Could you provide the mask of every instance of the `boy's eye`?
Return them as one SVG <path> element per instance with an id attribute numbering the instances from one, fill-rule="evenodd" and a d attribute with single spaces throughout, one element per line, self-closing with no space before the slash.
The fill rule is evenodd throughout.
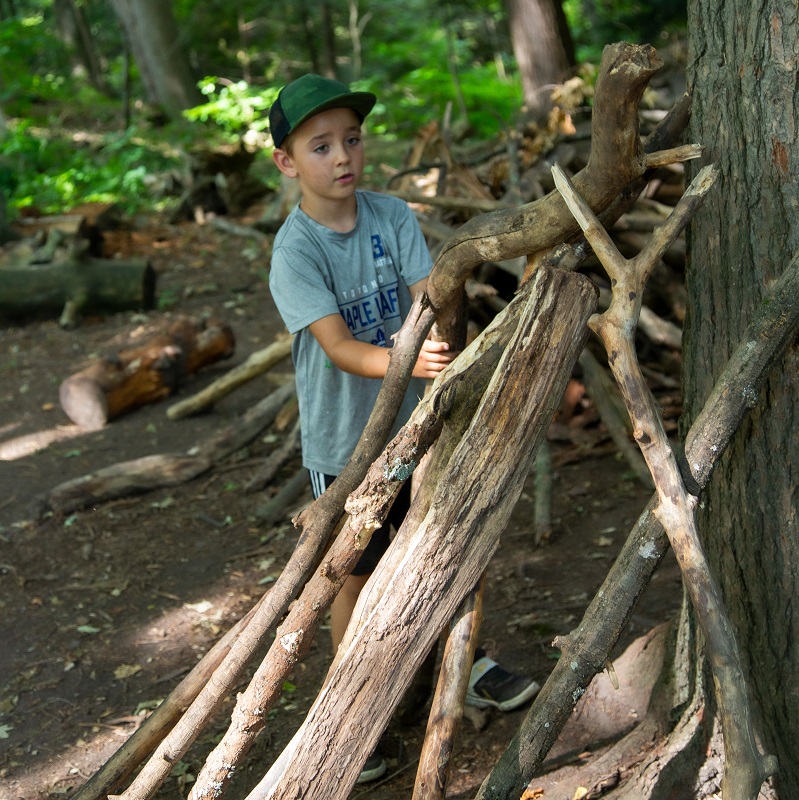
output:
<path id="1" fill-rule="evenodd" d="M 360 137 L 356 136 L 352 136 L 347 139 L 347 144 L 351 146 L 359 144 L 361 140 Z"/>
<path id="2" fill-rule="evenodd" d="M 325 144 L 321 144 L 314 148 L 314 152 L 320 153 L 324 153 L 325 152 L 329 149 L 329 145 Z"/>

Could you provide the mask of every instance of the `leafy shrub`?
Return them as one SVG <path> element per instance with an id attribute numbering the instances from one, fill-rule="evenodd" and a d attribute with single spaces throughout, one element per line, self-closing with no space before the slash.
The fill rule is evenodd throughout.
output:
<path id="1" fill-rule="evenodd" d="M 9 129 L 0 139 L 0 148 L 3 154 L 0 164 L 0 188 L 6 193 L 11 210 L 33 205 L 46 214 L 59 211 L 82 202 L 116 202 L 128 210 L 134 210 L 150 202 L 147 184 L 149 175 L 175 166 L 177 160 L 141 142 L 132 131 L 123 134 L 101 137 L 97 145 L 80 144 L 67 134 L 58 135 L 36 128 L 27 120 L 10 125 Z"/>
<path id="2" fill-rule="evenodd" d="M 184 112 L 184 116 L 191 121 L 211 122 L 230 138 L 239 138 L 248 131 L 263 132 L 268 126 L 267 112 L 277 94 L 277 89 L 263 89 L 252 86 L 243 80 L 235 82 L 223 81 L 215 77 L 207 77 L 199 83 L 201 93 L 209 98 L 207 102 Z"/>

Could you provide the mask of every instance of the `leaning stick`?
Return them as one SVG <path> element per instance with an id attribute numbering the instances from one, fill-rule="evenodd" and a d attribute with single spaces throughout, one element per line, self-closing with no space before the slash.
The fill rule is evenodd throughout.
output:
<path id="1" fill-rule="evenodd" d="M 590 320 L 589 325 L 602 340 L 609 355 L 609 364 L 618 384 L 634 427 L 634 434 L 654 479 L 659 502 L 654 512 L 665 529 L 680 566 L 684 581 L 706 639 L 708 656 L 715 681 L 725 743 L 726 767 L 722 783 L 723 795 L 730 800 L 750 800 L 756 798 L 761 785 L 774 771 L 773 759 L 761 753 L 756 743 L 746 682 L 732 628 L 715 581 L 710 572 L 699 538 L 694 513 L 696 498 L 687 492 L 654 400 L 646 385 L 637 360 L 634 338 L 645 283 L 664 251 L 680 232 L 715 181 L 716 171 L 712 166 L 701 170 L 669 218 L 638 255 L 628 260 L 624 259 L 587 204 L 577 195 L 564 172 L 556 166 L 552 168 L 556 184 L 613 282 L 612 300 L 608 309 Z"/>
<path id="2" fill-rule="evenodd" d="M 482 610 L 485 586 L 485 572 L 476 588 L 466 597 L 458 611 L 446 643 L 436 692 L 433 699 L 421 754 L 412 800 L 445 800 L 451 760 L 454 750 L 454 742 L 463 714 L 464 703 L 480 627 L 483 617 Z"/>

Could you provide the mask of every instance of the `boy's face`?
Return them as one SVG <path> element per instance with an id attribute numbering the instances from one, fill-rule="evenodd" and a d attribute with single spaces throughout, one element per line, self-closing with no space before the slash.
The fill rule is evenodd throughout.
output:
<path id="1" fill-rule="evenodd" d="M 305 202 L 332 200 L 344 200 L 352 197 L 362 177 L 364 165 L 364 155 L 360 123 L 357 115 L 353 110 L 345 108 L 335 108 L 321 112 L 306 121 L 290 135 L 290 153 L 285 149 L 275 149 L 273 157 L 279 169 L 289 177 L 298 179 Z"/>

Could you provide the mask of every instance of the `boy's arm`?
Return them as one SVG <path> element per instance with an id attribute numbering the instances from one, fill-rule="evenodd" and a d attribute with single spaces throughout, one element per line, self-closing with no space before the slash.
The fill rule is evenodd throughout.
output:
<path id="1" fill-rule="evenodd" d="M 342 371 L 368 378 L 383 378 L 388 368 L 390 356 L 390 349 L 360 341 L 355 339 L 340 314 L 333 314 L 320 319 L 310 325 L 309 330 L 317 340 L 330 360 Z M 419 378 L 435 378 L 454 357 L 448 350 L 448 343 L 428 340 L 424 342 L 412 375 Z"/>

